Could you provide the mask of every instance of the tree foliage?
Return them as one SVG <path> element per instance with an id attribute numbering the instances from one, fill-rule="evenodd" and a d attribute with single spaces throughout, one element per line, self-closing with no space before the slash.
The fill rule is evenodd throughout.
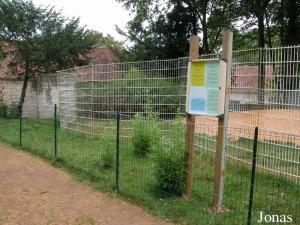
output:
<path id="1" fill-rule="evenodd" d="M 198 34 L 202 40 L 201 53 L 213 53 L 219 50 L 221 42 L 221 35 L 223 30 L 230 29 L 234 31 L 234 48 L 247 47 L 258 47 L 300 44 L 299 34 L 300 26 L 300 0 L 235 0 L 159 0 L 155 1 L 143 0 L 118 0 L 122 5 L 134 15 L 133 19 L 128 23 L 125 31 L 119 29 L 119 32 L 128 38 L 133 45 L 131 49 L 133 56 L 140 59 L 150 58 L 179 57 L 187 55 L 188 49 L 188 39 L 193 34 Z"/>
<path id="2" fill-rule="evenodd" d="M 201 33 L 203 45 L 201 49 L 203 53 L 212 53 L 219 49 L 221 38 L 221 34 L 224 29 L 232 28 L 237 16 L 233 16 L 237 13 L 233 0 L 207 0 L 203 1 L 189 0 L 165 0 L 158 1 L 122 0 L 118 0 L 126 8 L 135 14 L 134 18 L 127 24 L 127 32 L 119 30 L 119 32 L 127 37 L 134 45 L 132 49 L 139 58 L 153 58 L 153 55 L 159 58 L 168 57 L 181 57 L 187 55 L 188 44 L 188 40 L 191 35 Z"/>
<path id="3" fill-rule="evenodd" d="M 18 0 L 0 0 L 0 41 L 9 43 L 15 46 L 16 50 L 15 58 L 15 62 L 24 69 L 23 77 L 24 81 L 21 98 L 20 99 L 20 105 L 23 105 L 28 80 L 42 73 L 53 72 L 57 70 L 62 69 L 76 65 L 83 65 L 87 63 L 89 59 L 84 55 L 95 45 L 96 40 L 90 31 L 79 25 L 79 19 L 75 18 L 68 19 L 63 16 L 61 12 L 57 11 L 52 7 L 43 7 L 34 5 L 32 1 Z"/>
<path id="4" fill-rule="evenodd" d="M 104 47 L 109 48 L 117 59 L 122 60 L 126 60 L 126 51 L 124 47 L 123 42 L 117 41 L 115 38 L 108 34 L 107 36 L 103 35 L 103 33 L 96 31 L 91 31 L 91 35 L 93 36 L 96 41 L 95 47 Z"/>

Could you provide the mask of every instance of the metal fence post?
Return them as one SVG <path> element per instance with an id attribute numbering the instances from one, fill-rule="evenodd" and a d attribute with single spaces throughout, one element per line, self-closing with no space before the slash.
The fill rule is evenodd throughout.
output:
<path id="1" fill-rule="evenodd" d="M 250 190 L 249 198 L 248 211 L 247 221 L 247 225 L 250 225 L 251 223 L 252 211 L 253 201 L 254 187 L 255 183 L 256 165 L 257 148 L 258 138 L 258 127 L 256 127 L 255 130 L 254 139 L 253 150 L 252 167 L 251 177 Z"/>
<path id="2" fill-rule="evenodd" d="M 57 106 L 55 103 L 54 108 L 54 155 L 56 159 L 57 156 Z"/>
<path id="3" fill-rule="evenodd" d="M 116 192 L 119 193 L 119 161 L 120 145 L 120 114 L 121 113 L 117 112 L 116 117 L 117 124 L 116 131 L 116 185 L 115 183 L 116 187 Z"/>
<path id="4" fill-rule="evenodd" d="M 19 105 L 19 145 L 21 148 L 22 144 L 22 105 Z"/>

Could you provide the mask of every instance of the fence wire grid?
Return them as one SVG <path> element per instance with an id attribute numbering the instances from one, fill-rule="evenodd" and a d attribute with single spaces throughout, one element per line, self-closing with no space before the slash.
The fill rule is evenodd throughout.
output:
<path id="1" fill-rule="evenodd" d="M 249 204 L 249 195 L 251 172 L 251 165 L 241 161 L 252 161 L 252 152 L 254 141 L 254 128 L 225 128 L 229 138 L 229 149 L 236 158 L 227 156 L 225 173 L 224 213 L 214 213 L 211 209 L 213 198 L 215 167 L 215 151 L 217 138 L 215 134 L 219 128 L 211 125 L 196 124 L 194 140 L 192 191 L 189 200 L 181 197 L 183 185 L 185 142 L 185 131 L 188 124 L 180 118 L 173 120 L 161 120 L 151 114 L 139 115 L 134 117 L 121 113 L 118 121 L 115 113 L 103 113 L 103 119 L 101 125 L 90 126 L 86 133 L 65 129 L 59 121 L 59 115 L 48 118 L 30 118 L 26 117 L 14 118 L 0 117 L 0 138 L 1 142 L 15 145 L 55 162 L 72 170 L 84 179 L 88 179 L 103 191 L 113 192 L 117 191 L 120 195 L 146 207 L 156 215 L 178 223 L 189 224 L 229 225 L 236 224 L 246 224 Z M 294 178 L 287 174 L 280 174 L 265 170 L 257 166 L 252 211 L 252 224 L 258 224 L 261 211 L 266 214 L 281 214 L 292 215 L 294 224 L 298 224 L 300 220 L 298 210 L 300 206 L 300 189 Z M 282 146 L 280 142 L 284 135 L 274 132 L 260 130 L 258 135 L 264 139 L 258 139 L 257 158 L 258 162 L 265 160 L 266 150 L 266 145 L 273 145 L 273 149 L 279 150 Z M 269 136 L 273 136 L 272 141 L 268 141 Z M 93 131 L 98 135 L 89 135 Z M 281 160 L 276 166 L 282 166 Z M 240 149 L 247 149 L 247 151 L 240 151 Z M 272 156 L 277 156 L 275 151 Z"/>
<path id="2" fill-rule="evenodd" d="M 253 158 L 254 128 L 259 126 L 259 133 L 257 143 L 257 165 L 252 216 L 252 224 L 257 224 L 261 211 L 266 214 L 292 214 L 294 224 L 300 224 L 299 208 L 300 188 L 300 123 L 299 52 L 300 46 L 242 50 L 233 52 L 232 60 L 229 126 L 224 128 L 228 136 L 226 151 L 224 206 L 224 213 L 220 214 L 212 213 L 211 208 L 215 169 L 215 153 L 218 127 L 216 118 L 201 116 L 196 118 L 194 141 L 192 192 L 190 200 L 185 200 L 178 196 L 181 190 L 182 173 L 176 169 L 181 168 L 185 149 L 185 105 L 188 58 L 94 65 L 75 68 L 58 72 L 58 76 L 45 77 L 32 83 L 29 90 L 38 90 L 38 94 L 30 93 L 27 97 L 36 102 L 33 109 L 24 107 L 21 117 L 13 105 L 0 105 L 0 142 L 16 145 L 72 169 L 81 176 L 94 182 L 102 191 L 118 191 L 122 196 L 145 206 L 156 215 L 182 224 L 246 224 L 249 201 L 249 192 L 252 162 Z M 165 177 L 160 175 L 167 171 L 170 173 L 175 172 L 175 183 L 164 185 Z M 219 58 L 220 54 L 202 55 L 201 58 Z M 120 112 L 119 131 L 115 112 Z M 54 103 L 58 105 L 57 117 L 54 116 Z M 117 152 L 117 133 L 119 137 L 119 152 Z M 175 192 L 169 191 L 178 186 Z"/>
<path id="3" fill-rule="evenodd" d="M 58 74 L 59 79 L 61 119 L 62 127 L 76 131 L 96 135 L 95 131 L 105 119 L 102 113 L 113 113 L 117 111 L 132 117 L 136 114 L 144 114 L 151 111 L 163 120 L 170 120 L 184 116 L 185 104 L 187 70 L 189 59 L 185 57 L 176 59 L 133 62 L 94 65 L 61 71 Z M 233 51 L 232 61 L 229 127 L 234 128 L 253 128 L 257 126 L 261 129 L 272 131 L 282 134 L 281 140 L 277 144 L 283 148 L 276 148 L 272 145 L 265 144 L 266 152 L 260 155 L 259 166 L 271 171 L 290 175 L 297 180 L 300 175 L 298 170 L 300 161 L 299 153 L 300 117 L 299 56 L 300 46 L 243 50 Z M 228 156 L 248 164 L 252 162 L 242 156 L 250 150 L 240 147 L 238 151 L 227 151 Z M 201 116 L 196 118 L 196 123 L 217 126 L 217 118 Z M 270 142 L 278 141 L 274 135 L 267 137 L 261 137 L 262 141 Z M 219 58 L 220 54 L 201 55 L 200 58 Z M 252 138 L 249 134 L 246 138 Z"/>

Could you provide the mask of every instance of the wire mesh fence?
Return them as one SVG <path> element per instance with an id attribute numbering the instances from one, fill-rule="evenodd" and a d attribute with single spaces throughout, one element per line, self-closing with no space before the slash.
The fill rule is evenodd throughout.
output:
<path id="1" fill-rule="evenodd" d="M 281 131 L 300 134 L 298 129 L 300 118 L 299 110 L 300 102 L 300 91 L 299 80 L 300 76 L 299 69 L 299 60 L 300 46 L 292 46 L 290 47 L 285 47 L 245 50 L 242 50 L 233 52 L 232 82 L 231 105 L 233 111 L 239 111 L 244 119 L 238 120 L 233 120 L 232 123 L 239 123 L 246 125 L 258 126 L 262 128 L 277 131 Z"/>
<path id="2" fill-rule="evenodd" d="M 118 111 L 132 115 L 138 112 L 142 113 L 146 111 L 146 105 L 154 109 L 163 119 L 172 118 L 179 114 L 184 113 L 185 104 L 186 82 L 188 57 L 178 59 L 146 61 L 95 65 L 67 70 L 58 72 L 61 80 L 61 97 L 65 98 L 60 102 L 73 111 L 73 117 L 78 115 L 80 111 L 93 111 L 95 115 L 99 112 L 113 112 Z M 300 105 L 299 68 L 299 46 L 288 47 L 257 49 L 239 50 L 233 52 L 233 62 L 231 74 L 232 78 L 230 105 L 231 114 L 230 119 L 230 127 L 247 126 L 253 127 L 258 126 L 265 129 L 299 134 L 298 128 L 300 119 L 299 109 Z M 201 55 L 201 58 L 213 58 L 220 57 L 220 54 Z M 72 88 L 66 88 L 73 84 Z M 80 100 L 77 96 L 82 95 Z"/>
<path id="3" fill-rule="evenodd" d="M 174 118 L 179 112 L 183 112 L 185 102 L 186 64 L 185 59 L 164 60 L 124 63 L 107 64 L 95 65 L 63 71 L 59 73 L 60 81 L 60 95 L 61 99 L 60 103 L 66 126 L 71 126 L 82 120 L 90 118 L 101 119 L 104 112 L 110 113 L 117 111 L 133 116 L 136 113 L 143 113 L 147 111 L 147 107 L 158 113 L 162 119 Z"/>
<path id="4" fill-rule="evenodd" d="M 191 197 L 187 200 L 180 197 L 183 189 L 184 169 L 185 135 L 186 124 L 184 115 L 188 58 L 95 65 L 60 71 L 57 76 L 46 76 L 32 84 L 38 94 L 31 96 L 37 104 L 31 104 L 32 109 L 26 107 L 21 116 L 17 108 L 12 105 L 0 105 L 0 141 L 24 148 L 69 168 L 81 176 L 94 182 L 101 190 L 110 191 L 118 190 L 121 195 L 146 207 L 155 214 L 173 221 L 191 224 L 246 224 L 249 205 L 249 192 L 253 155 L 254 127 L 260 127 L 257 143 L 256 163 L 257 167 L 253 203 L 252 224 L 257 224 L 262 215 L 284 214 L 292 215 L 294 224 L 300 223 L 299 213 L 300 155 L 300 140 L 299 125 L 300 117 L 299 60 L 298 56 L 300 47 L 241 50 L 233 52 L 232 78 L 230 104 L 229 127 L 225 127 L 227 135 L 224 205 L 224 213 L 218 214 L 213 212 L 212 208 L 215 167 L 215 153 L 218 129 L 217 118 L 205 117 L 197 117 L 195 126 L 192 187 Z M 201 56 L 203 58 L 215 58 L 221 56 L 213 54 Z M 55 118 L 54 103 L 58 104 L 57 114 Z M 116 112 L 120 113 L 119 124 L 116 118 Z"/>
<path id="5" fill-rule="evenodd" d="M 188 57 L 178 59 L 146 61 L 95 65 L 59 71 L 60 105 L 62 127 L 85 133 L 94 134 L 93 127 L 105 121 L 104 113 L 113 113 L 117 111 L 132 117 L 137 113 L 145 114 L 145 112 L 152 111 L 156 113 L 160 119 L 169 120 L 184 115 Z M 297 148 L 300 144 L 299 135 L 300 118 L 299 55 L 299 46 L 289 47 L 241 50 L 233 52 L 233 62 L 231 74 L 232 78 L 230 101 L 229 126 L 233 128 L 256 127 L 280 133 L 286 133 L 290 140 L 285 139 L 283 134 L 280 144 L 287 147 L 283 150 L 271 149 L 267 142 L 278 141 L 275 135 L 269 137 L 264 146 L 266 150 L 259 158 L 258 165 L 265 169 L 283 174 L 288 174 L 298 180 L 300 175 L 298 171 L 291 168 L 297 168 L 300 160 Z M 228 156 L 245 163 L 251 163 L 250 159 L 243 156 L 249 151 L 241 146 L 235 150 L 227 151 Z M 217 118 L 198 116 L 195 123 L 217 126 Z M 219 58 L 220 54 L 201 55 L 201 58 Z M 245 139 L 253 137 L 249 134 L 245 134 Z M 233 137 L 229 137 L 230 143 Z"/>
<path id="6" fill-rule="evenodd" d="M 231 157 L 227 157 L 225 176 L 224 213 L 216 213 L 212 211 L 215 165 L 216 132 L 218 127 L 202 124 L 196 124 L 196 132 L 194 140 L 192 190 L 190 198 L 186 199 L 181 197 L 184 186 L 184 170 L 185 136 L 186 122 L 179 117 L 175 120 L 159 120 L 155 114 L 138 114 L 133 117 L 127 114 L 120 114 L 119 127 L 116 113 L 104 113 L 101 123 L 94 123 L 86 133 L 63 128 L 59 122 L 59 115 L 46 118 L 30 118 L 26 117 L 13 119 L 5 118 L 0 118 L 0 138 L 3 142 L 15 145 L 19 145 L 21 130 L 22 142 L 22 148 L 51 160 L 57 164 L 67 167 L 80 176 L 91 181 L 99 188 L 105 191 L 114 192 L 118 189 L 120 195 L 146 207 L 156 215 L 181 223 L 196 224 L 246 224 L 249 202 L 249 193 L 251 173 L 251 164 L 246 164 Z M 255 181 L 252 216 L 252 224 L 258 224 L 262 213 L 266 215 L 280 214 L 291 215 L 295 224 L 300 223 L 300 218 L 298 213 L 300 192 L 299 185 L 294 182 L 292 177 L 286 174 L 282 177 L 271 171 L 262 170 L 258 163 Z M 226 128 L 230 139 L 227 151 L 237 151 L 241 148 L 248 150 L 240 157 L 252 161 L 253 138 L 254 130 L 250 128 Z M 280 142 L 286 135 L 260 129 L 257 150 L 257 159 L 260 163 L 260 154 L 265 154 L 265 144 L 272 145 L 278 152 L 280 147 L 284 149 Z M 277 141 L 269 142 L 268 136 L 276 135 Z M 57 153 L 55 157 L 55 140 L 57 141 Z M 55 139 L 55 133 L 57 127 L 57 139 Z M 95 135 L 89 135 L 92 131 Z"/>
<path id="7" fill-rule="evenodd" d="M 60 102 L 71 110 L 75 116 L 86 111 L 103 112 L 113 112 L 118 111 L 132 115 L 138 112 L 146 112 L 145 105 L 152 107 L 159 113 L 162 118 L 172 118 L 176 115 L 184 113 L 185 104 L 186 82 L 188 58 L 184 57 L 178 59 L 145 61 L 94 65 L 66 70 L 59 72 L 61 91 L 61 97 L 65 98 Z M 258 126 L 265 129 L 299 134 L 298 128 L 300 119 L 299 109 L 300 105 L 299 68 L 299 46 L 273 48 L 252 49 L 233 51 L 232 79 L 230 102 L 230 109 L 233 113 L 230 119 L 231 126 Z M 201 55 L 201 58 L 213 58 L 220 57 L 220 54 Z M 81 94 L 81 100 L 77 96 Z"/>

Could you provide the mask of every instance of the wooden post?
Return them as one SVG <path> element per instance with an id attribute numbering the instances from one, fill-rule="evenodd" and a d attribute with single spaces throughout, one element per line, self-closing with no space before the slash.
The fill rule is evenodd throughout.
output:
<path id="1" fill-rule="evenodd" d="M 223 207 L 224 185 L 224 177 L 225 163 L 227 140 L 227 133 L 229 113 L 229 102 L 231 83 L 231 71 L 232 51 L 232 47 L 233 33 L 229 31 L 225 31 L 223 34 L 222 53 L 222 59 L 227 61 L 226 81 L 225 100 L 224 110 L 224 114 L 218 118 L 218 128 L 216 148 L 215 171 L 214 193 L 213 196 L 213 204 L 212 209 L 216 212 L 221 212 Z"/>
<path id="2" fill-rule="evenodd" d="M 185 139 L 186 143 L 185 158 L 185 185 L 184 192 L 183 194 L 186 199 L 190 196 L 192 183 L 192 174 L 193 154 L 194 141 L 195 123 L 195 116 L 191 115 L 192 114 L 187 114 L 186 117 L 186 134 Z M 189 60 L 198 59 L 199 55 L 199 44 L 200 40 L 198 36 L 192 36 L 190 39 Z"/>

